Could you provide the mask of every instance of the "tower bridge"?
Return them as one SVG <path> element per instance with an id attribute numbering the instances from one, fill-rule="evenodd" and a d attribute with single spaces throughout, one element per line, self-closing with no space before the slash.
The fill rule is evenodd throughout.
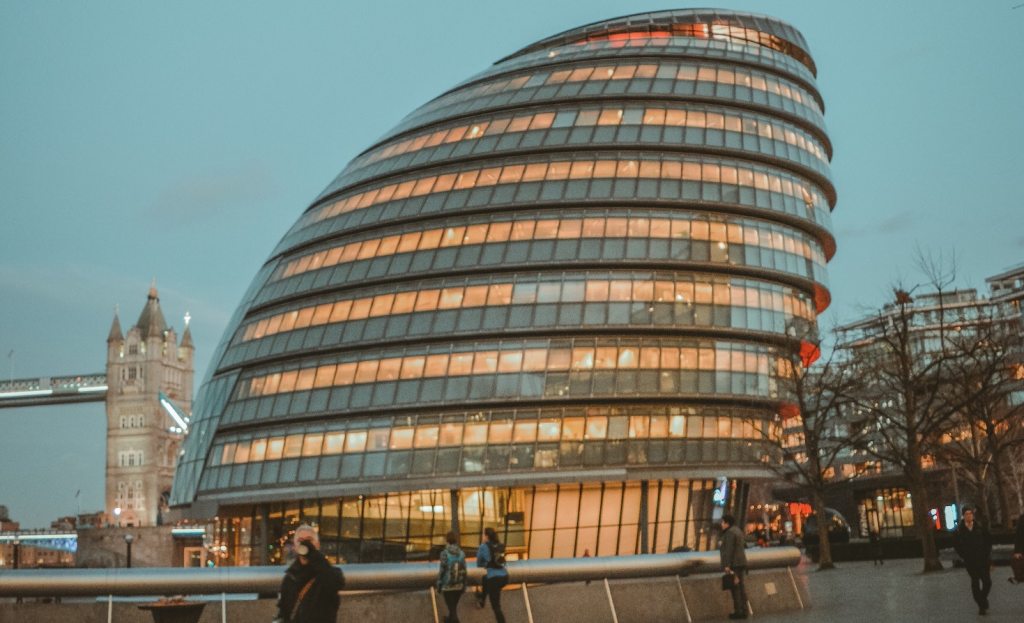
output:
<path id="1" fill-rule="evenodd" d="M 107 432 L 106 437 L 105 506 L 106 524 L 126 526 L 151 526 L 159 523 L 160 514 L 166 507 L 181 444 L 188 431 L 192 396 L 194 348 L 186 314 L 185 327 L 180 339 L 174 329 L 167 325 L 160 307 L 156 285 L 150 288 L 145 306 L 135 324 L 124 333 L 116 311 L 107 339 L 106 371 L 84 374 L 0 380 L 0 409 L 47 406 L 91 402 L 105 402 Z"/>

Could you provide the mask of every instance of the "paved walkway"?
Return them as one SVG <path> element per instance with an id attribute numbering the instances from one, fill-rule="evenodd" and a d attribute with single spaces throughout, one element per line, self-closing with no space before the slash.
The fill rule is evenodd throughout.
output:
<path id="1" fill-rule="evenodd" d="M 1009 567 L 996 567 L 992 574 L 993 586 L 990 596 L 991 607 L 988 616 L 980 616 L 971 596 L 967 572 L 959 568 L 948 568 L 941 572 L 921 574 L 921 560 L 888 560 L 882 567 L 874 567 L 871 562 L 855 562 L 839 563 L 836 570 L 820 572 L 805 559 L 797 571 L 809 582 L 812 608 L 802 612 L 779 615 L 754 616 L 752 620 L 768 623 L 789 623 L 823 621 L 831 623 L 900 622 L 956 622 L 975 621 L 1024 623 L 1024 585 L 1008 583 Z"/>

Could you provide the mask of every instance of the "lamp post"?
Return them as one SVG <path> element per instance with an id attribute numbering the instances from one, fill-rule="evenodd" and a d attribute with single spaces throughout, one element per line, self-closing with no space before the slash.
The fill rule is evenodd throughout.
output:
<path id="1" fill-rule="evenodd" d="M 124 535 L 124 540 L 126 544 L 126 567 L 131 569 L 131 560 L 132 544 L 134 539 L 133 535 L 129 533 Z"/>
<path id="2" fill-rule="evenodd" d="M 113 511 L 115 518 L 115 527 L 120 527 L 120 516 L 122 511 L 120 507 L 118 506 L 113 509 Z"/>
<path id="3" fill-rule="evenodd" d="M 13 560 L 13 569 L 15 570 L 19 569 L 20 549 L 20 545 L 21 543 L 19 538 L 16 535 L 12 542 L 14 559 Z M 20 595 L 16 597 L 15 603 L 20 604 L 22 603 L 22 598 Z"/>

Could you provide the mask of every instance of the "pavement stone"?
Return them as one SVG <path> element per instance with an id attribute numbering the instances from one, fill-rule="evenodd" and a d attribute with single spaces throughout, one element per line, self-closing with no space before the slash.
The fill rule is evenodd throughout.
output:
<path id="1" fill-rule="evenodd" d="M 795 570 L 798 581 L 808 582 L 812 602 L 811 607 L 803 611 L 761 615 L 755 613 L 751 619 L 765 623 L 797 623 L 824 621 L 831 623 L 863 623 L 867 622 L 930 623 L 977 621 L 989 623 L 1024 623 L 1024 584 L 1009 584 L 1010 567 L 997 567 L 992 571 L 993 587 L 989 598 L 991 607 L 987 616 L 980 616 L 971 595 L 968 575 L 964 569 L 951 567 L 947 562 L 945 571 L 923 574 L 921 559 L 887 560 L 883 566 L 874 566 L 870 561 L 837 563 L 837 569 L 829 571 L 816 571 L 816 565 L 805 559 Z"/>

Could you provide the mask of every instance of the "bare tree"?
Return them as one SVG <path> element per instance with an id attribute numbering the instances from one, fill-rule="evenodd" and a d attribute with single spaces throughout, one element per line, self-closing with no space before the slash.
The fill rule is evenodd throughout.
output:
<path id="1" fill-rule="evenodd" d="M 912 294 L 915 288 L 893 287 L 893 300 L 864 324 L 863 335 L 855 338 L 848 337 L 840 347 L 849 355 L 851 368 L 863 383 L 857 392 L 857 408 L 867 419 L 871 435 L 862 448 L 886 465 L 903 471 L 912 498 L 914 525 L 921 539 L 925 571 L 941 570 L 932 522 L 928 512 L 931 507 L 925 476 L 925 463 L 933 457 L 943 434 L 947 431 L 963 404 L 952 400 L 944 389 L 951 377 L 950 358 L 945 354 L 951 319 L 946 312 L 948 289 L 955 280 L 955 265 L 941 261 L 932 261 L 919 253 L 919 266 L 928 278 L 928 285 L 933 293 L 928 295 L 929 305 L 916 305 Z"/>
<path id="2" fill-rule="evenodd" d="M 1001 469 L 1004 475 L 1004 480 L 1016 499 L 1018 512 L 1024 513 L 1024 443 L 1010 447 L 1007 451 L 1006 460 Z"/>
<path id="3" fill-rule="evenodd" d="M 820 350 L 810 325 L 805 327 L 798 323 L 799 327 L 791 324 L 791 337 L 799 338 L 799 346 L 794 347 L 783 361 L 784 370 L 780 371 L 779 378 L 784 380 L 783 394 L 788 394 L 792 401 L 783 404 L 780 414 L 783 436 L 772 440 L 783 461 L 775 468 L 782 477 L 809 493 L 816 518 L 819 546 L 819 569 L 834 569 L 828 532 L 828 518 L 825 506 L 825 491 L 837 473 L 837 463 L 840 456 L 859 442 L 859 436 L 848 429 L 844 415 L 844 407 L 849 401 L 856 379 L 835 361 L 835 349 L 829 349 L 828 357 L 816 365 L 812 365 Z"/>
<path id="4" fill-rule="evenodd" d="M 983 520 L 989 522 L 997 516 L 991 512 L 989 484 L 993 481 L 999 510 L 998 524 L 1008 529 L 1012 520 L 1003 465 L 1010 449 L 1024 443 L 1020 430 L 1024 417 L 1024 404 L 1015 400 L 1015 394 L 1022 389 L 1020 366 L 1021 337 L 1018 321 L 1001 316 L 999 310 L 989 307 L 979 308 L 979 315 L 950 335 L 950 382 L 945 388 L 949 402 L 964 405 L 938 449 L 939 457 L 953 465 L 963 465 L 978 492 L 979 501 L 984 511 Z"/>

